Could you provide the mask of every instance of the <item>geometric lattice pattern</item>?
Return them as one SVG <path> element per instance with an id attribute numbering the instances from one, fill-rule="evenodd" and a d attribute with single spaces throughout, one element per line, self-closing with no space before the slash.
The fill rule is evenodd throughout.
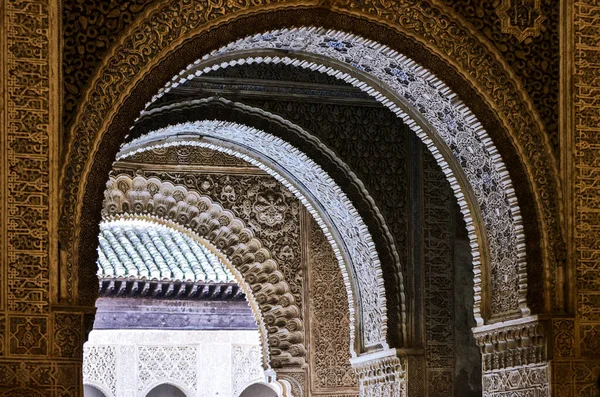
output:
<path id="1" fill-rule="evenodd" d="M 84 359 L 82 368 L 84 383 L 99 387 L 102 391 L 112 393 L 109 397 L 116 396 L 116 376 L 115 372 L 116 364 L 116 354 L 115 347 L 111 346 L 97 346 L 86 344 L 84 347 Z"/>
<path id="2" fill-rule="evenodd" d="M 170 380 L 175 381 L 180 384 L 184 384 L 190 390 L 196 391 L 197 380 L 196 367 L 196 347 L 191 347 L 179 346 L 175 347 L 157 346 L 139 346 L 137 351 L 138 357 L 138 392 L 143 391 L 153 384 Z"/>

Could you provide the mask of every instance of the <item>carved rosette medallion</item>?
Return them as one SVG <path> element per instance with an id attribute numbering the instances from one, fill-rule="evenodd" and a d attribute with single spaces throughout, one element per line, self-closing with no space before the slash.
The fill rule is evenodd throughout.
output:
<path id="1" fill-rule="evenodd" d="M 542 13 L 540 0 L 503 0 L 501 5 L 497 8 L 496 12 L 500 19 L 502 32 L 507 34 L 511 34 L 515 36 L 520 43 L 529 37 L 535 37 L 540 35 L 542 25 L 547 18 Z"/>

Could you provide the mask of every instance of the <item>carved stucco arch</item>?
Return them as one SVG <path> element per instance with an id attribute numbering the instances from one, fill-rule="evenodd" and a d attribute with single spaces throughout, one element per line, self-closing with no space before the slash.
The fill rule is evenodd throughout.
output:
<path id="1" fill-rule="evenodd" d="M 527 283 L 524 236 L 520 211 L 509 174 L 492 141 L 477 119 L 446 85 L 411 60 L 384 46 L 347 33 L 310 27 L 269 32 L 241 39 L 206 55 L 183 70 L 154 97 L 147 107 L 172 88 L 211 71 L 231 66 L 256 63 L 281 63 L 329 74 L 354 85 L 372 96 L 400 117 L 426 145 L 437 161 L 453 189 L 470 233 L 475 277 L 475 318 L 480 326 L 491 316 L 501 317 L 530 314 L 526 299 Z"/>
<path id="2" fill-rule="evenodd" d="M 104 205 L 102 216 L 105 220 L 133 218 L 156 222 L 178 230 L 216 250 L 216 254 L 225 259 L 223 262 L 237 279 L 239 284 L 246 292 L 259 327 L 263 349 L 263 363 L 264 367 L 301 366 L 305 363 L 306 349 L 304 345 L 304 325 L 301 312 L 275 259 L 243 221 L 211 199 L 185 187 L 153 177 L 149 178 L 138 176 L 119 175 L 110 178 L 106 186 Z"/>
<path id="3" fill-rule="evenodd" d="M 449 82 L 456 79 L 452 87 L 478 105 L 478 112 L 490 117 L 481 120 L 497 128 L 494 137 L 511 156 L 509 169 L 518 175 L 521 187 L 516 194 L 535 203 L 535 213 L 528 213 L 529 236 L 534 236 L 529 248 L 544 258 L 546 266 L 555 267 L 554 250 L 548 247 L 562 242 L 557 221 L 558 176 L 541 122 L 522 86 L 498 53 L 481 35 L 447 8 L 422 2 L 417 5 L 408 2 L 389 8 L 377 5 L 366 6 L 360 2 L 330 2 L 283 3 L 268 6 L 270 15 L 253 2 L 239 3 L 219 9 L 200 1 L 173 2 L 164 0 L 150 7 L 124 33 L 108 54 L 89 85 L 78 112 L 70 134 L 69 149 L 61 177 L 64 189 L 61 234 L 63 270 L 67 280 L 60 288 L 60 299 L 66 302 L 89 304 L 89 298 L 80 286 L 85 282 L 78 273 L 80 268 L 94 257 L 99 203 L 104 178 L 119 144 L 143 106 L 166 80 L 202 54 L 241 36 L 295 24 L 303 25 L 303 21 L 362 34 L 399 49 L 437 70 L 444 71 Z M 553 281 L 550 271 L 544 286 L 548 291 Z M 546 295 L 546 301 L 540 307 L 549 307 L 549 299 Z"/>
<path id="4" fill-rule="evenodd" d="M 339 186 L 315 163 L 299 150 L 280 139 L 263 131 L 233 123 L 209 121 L 199 121 L 170 126 L 147 134 L 123 146 L 117 158 L 119 160 L 143 151 L 182 145 L 205 147 L 239 157 L 263 169 L 285 186 L 298 198 L 316 220 L 332 248 L 340 268 L 348 297 L 350 329 L 350 349 L 353 356 L 373 348 L 387 348 L 387 315 L 385 290 L 379 258 L 368 229 L 354 206 Z"/>
<path id="5" fill-rule="evenodd" d="M 135 141 L 123 147 L 117 158 L 125 159 L 142 146 L 145 151 L 155 147 L 151 138 L 145 145 L 137 145 L 137 138 L 147 135 L 149 131 L 168 130 L 168 126 L 210 119 L 226 121 L 255 129 L 259 133 L 258 142 L 263 140 L 283 149 L 288 148 L 300 162 L 312 164 L 315 158 L 321 160 L 328 159 L 327 165 L 315 164 L 319 168 L 328 171 L 318 172 L 317 177 L 335 191 L 340 193 L 348 204 L 350 216 L 356 218 L 365 234 L 369 236 L 369 245 L 377 238 L 377 253 L 381 249 L 388 259 L 387 269 L 382 262 L 381 270 L 386 273 L 385 298 L 387 305 L 387 340 L 390 346 L 395 347 L 407 346 L 407 319 L 411 314 L 406 311 L 406 301 L 403 269 L 393 237 L 384 218 L 372 197 L 358 177 L 350 167 L 316 137 L 299 126 L 279 116 L 258 108 L 221 98 L 212 97 L 169 105 L 143 112 L 128 138 Z M 243 158 L 260 167 L 292 190 L 298 199 L 311 209 L 311 213 L 316 220 L 327 216 L 327 207 L 319 206 L 322 211 L 314 211 L 307 195 L 313 196 L 306 184 L 300 181 L 294 170 L 273 162 L 259 144 L 251 145 L 255 148 L 249 154 L 247 145 L 238 139 L 222 141 L 214 133 L 211 140 L 200 141 L 201 136 L 190 136 L 191 142 L 179 136 L 169 140 L 168 145 L 192 145 L 209 147 L 215 150 L 224 151 L 234 156 Z M 350 307 L 350 316 L 353 320 L 355 309 L 352 303 L 353 296 L 347 276 L 346 278 Z M 338 245 L 327 229 L 323 229 L 334 251 L 339 253 Z M 338 254 L 338 262 L 343 273 L 347 275 L 344 262 L 349 263 Z M 303 142 L 302 147 L 290 144 L 288 140 L 293 137 Z M 332 178 L 327 174 L 330 169 L 341 175 L 341 179 Z M 192 134 L 199 127 L 193 126 L 187 131 Z M 351 196 L 346 192 L 352 188 L 357 191 Z M 308 156 L 306 149 L 313 154 Z M 354 341 L 354 333 L 350 332 Z"/>

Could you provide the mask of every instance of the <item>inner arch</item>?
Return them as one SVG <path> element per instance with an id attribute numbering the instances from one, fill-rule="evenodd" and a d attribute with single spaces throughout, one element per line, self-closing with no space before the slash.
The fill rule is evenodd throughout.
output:
<path id="1" fill-rule="evenodd" d="M 264 170 L 288 188 L 303 203 L 322 229 L 333 249 L 341 269 L 348 296 L 351 330 L 351 351 L 353 356 L 371 348 L 387 348 L 387 322 L 385 293 L 380 263 L 373 241 L 367 228 L 354 206 L 342 190 L 318 165 L 297 149 L 280 139 L 265 132 L 235 123 L 203 120 L 194 122 L 178 124 L 150 132 L 124 145 L 117 156 L 117 161 L 140 152 L 171 146 L 185 145 L 205 147 L 240 157 Z M 359 306 L 358 313 L 354 305 Z"/>

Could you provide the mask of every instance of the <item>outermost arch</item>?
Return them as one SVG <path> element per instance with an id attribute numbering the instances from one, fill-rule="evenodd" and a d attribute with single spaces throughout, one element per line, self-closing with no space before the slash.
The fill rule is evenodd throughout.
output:
<path id="1" fill-rule="evenodd" d="M 443 9 L 433 15 L 415 15 L 419 21 L 430 19 L 433 25 L 439 26 L 451 35 L 463 34 L 473 40 L 460 40 L 461 45 L 466 45 L 486 55 L 483 62 L 473 65 L 466 60 L 453 60 L 451 56 L 444 55 L 444 41 L 435 39 L 428 44 L 420 38 L 426 35 L 401 16 L 411 9 L 400 8 L 392 10 L 398 14 L 390 16 L 390 10 L 356 8 L 352 13 L 342 4 L 332 4 L 333 12 L 321 8 L 293 10 L 286 4 L 271 7 L 280 17 L 267 16 L 248 4 L 239 9 L 222 10 L 202 9 L 203 13 L 193 12 L 188 24 L 176 32 L 170 28 L 175 19 L 189 16 L 186 8 L 200 6 L 194 2 L 176 5 L 164 2 L 152 7 L 127 31 L 113 48 L 91 83 L 77 117 L 71 136 L 69 160 L 63 170 L 63 185 L 65 189 L 65 199 L 63 203 L 64 223 L 61 228 L 65 273 L 76 281 L 63 281 L 60 292 L 62 300 L 85 303 L 87 298 L 79 289 L 86 280 L 78 279 L 77 272 L 81 264 L 93 257 L 94 234 L 97 230 L 98 215 L 93 215 L 98 206 L 96 201 L 101 195 L 102 179 L 110 167 L 111 156 L 116 153 L 118 143 L 132 124 L 136 111 L 142 110 L 144 98 L 148 99 L 164 79 L 159 77 L 154 80 L 150 76 L 160 76 L 181 68 L 192 61 L 185 51 L 197 47 L 204 53 L 239 34 L 266 31 L 311 16 L 312 22 L 360 33 L 380 22 L 384 23 L 378 38 L 384 43 L 400 37 L 410 38 L 408 44 L 395 43 L 396 46 L 412 47 L 411 55 L 421 49 L 436 62 L 443 58 L 453 66 L 448 73 L 467 85 L 462 90 L 472 98 L 480 95 L 485 99 L 480 112 L 487 114 L 501 126 L 500 141 L 504 141 L 505 147 L 518 154 L 513 163 L 525 189 L 516 193 L 535 199 L 537 214 L 532 214 L 529 223 L 547 241 L 558 236 L 555 205 L 558 194 L 555 166 L 549 155 L 539 119 L 526 95 L 521 92 L 519 83 L 510 73 L 503 70 L 505 66 L 483 40 L 468 28 L 460 29 L 461 21 Z M 483 74 L 503 77 L 509 87 L 497 93 L 486 83 L 477 80 Z M 160 38 L 152 34 L 136 43 L 137 32 L 153 24 L 158 24 L 162 27 Z M 520 108 L 513 120 L 509 117 L 516 108 Z M 517 132 L 516 127 L 520 122 L 524 129 Z M 554 254 L 549 248 L 545 259 Z M 159 12 L 165 13 L 157 20 Z M 217 14 L 226 16 L 219 20 Z M 145 84 L 137 84 L 144 79 Z M 516 95 L 506 95 L 507 91 Z"/>

